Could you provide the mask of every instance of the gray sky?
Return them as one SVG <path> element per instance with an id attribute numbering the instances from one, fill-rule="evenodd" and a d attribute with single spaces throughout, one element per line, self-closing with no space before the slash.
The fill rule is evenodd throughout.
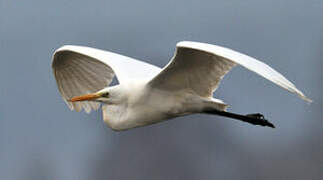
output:
<path id="1" fill-rule="evenodd" d="M 55 179 L 83 180 L 88 179 L 263 179 L 319 179 L 323 176 L 322 111 L 323 99 L 320 93 L 323 86 L 321 73 L 323 54 L 323 0 L 279 0 L 263 1 L 255 0 L 197 1 L 185 0 L 173 1 L 169 0 L 157 1 L 82 1 L 78 0 L 32 1 L 0 0 L 0 167 L 0 179 L 28 179 L 32 180 Z M 108 50 L 145 61 L 163 67 L 173 55 L 176 41 L 191 40 L 222 45 L 260 59 L 281 72 L 311 98 L 315 101 L 310 105 L 251 72 L 239 67 L 227 75 L 215 95 L 231 105 L 230 111 L 244 114 L 258 112 L 262 113 L 278 127 L 274 129 L 259 127 L 216 116 L 198 115 L 189 116 L 147 127 L 139 128 L 124 132 L 114 132 L 103 123 L 101 111 L 90 114 L 71 112 L 64 103 L 58 92 L 51 69 L 51 56 L 55 49 L 66 44 L 83 45 Z"/>

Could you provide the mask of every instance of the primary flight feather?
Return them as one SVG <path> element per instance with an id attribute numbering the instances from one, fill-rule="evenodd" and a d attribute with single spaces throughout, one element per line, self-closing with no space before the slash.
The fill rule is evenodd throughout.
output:
<path id="1" fill-rule="evenodd" d="M 240 65 L 256 73 L 283 88 L 297 95 L 308 103 L 312 101 L 307 97 L 282 75 L 266 64 L 244 54 L 219 46 L 204 43 L 184 41 L 177 44 L 175 55 L 167 65 L 162 69 L 153 65 L 125 56 L 110 52 L 87 47 L 77 46 L 64 46 L 56 50 L 53 57 L 52 67 L 59 91 L 65 101 L 72 110 L 80 111 L 83 109 L 88 113 L 92 110 L 97 110 L 102 102 L 103 117 L 104 121 L 114 130 L 126 130 L 131 128 L 143 126 L 155 123 L 172 118 L 193 113 L 206 113 L 224 116 L 236 119 L 253 124 L 272 127 L 275 127 L 260 114 L 252 114 L 242 115 L 226 112 L 227 105 L 222 100 L 213 98 L 213 94 L 225 74 L 229 72 L 235 65 Z M 120 84 L 108 87 L 115 75 Z"/>

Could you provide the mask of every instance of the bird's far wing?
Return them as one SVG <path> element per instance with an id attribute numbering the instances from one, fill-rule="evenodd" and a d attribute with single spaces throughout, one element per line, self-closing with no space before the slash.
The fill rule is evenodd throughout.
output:
<path id="1" fill-rule="evenodd" d="M 288 80 L 282 75 L 266 64 L 244 54 L 222 47 L 214 45 L 203 43 L 184 41 L 177 44 L 176 52 L 173 58 L 154 79 L 149 82 L 151 86 L 163 89 L 170 90 L 186 89 L 205 97 L 211 97 L 213 93 L 216 89 L 224 75 L 231 70 L 231 68 L 238 64 L 250 70 L 271 81 L 281 87 L 291 92 L 296 94 L 305 101 L 310 102 L 312 101 L 305 96 L 302 92 L 295 87 L 295 85 Z"/>
<path id="2" fill-rule="evenodd" d="M 81 102 L 69 102 L 68 100 L 72 97 L 95 92 L 108 86 L 111 82 L 115 74 L 120 83 L 124 83 L 133 79 L 139 79 L 152 78 L 162 70 L 155 66 L 125 56 L 101 50 L 87 47 L 66 45 L 56 50 L 53 57 L 52 67 L 59 91 L 63 98 L 72 111 L 74 109 L 79 112 L 83 107 L 85 111 L 89 113 L 92 109 L 97 110 L 100 104 L 96 102 L 83 101 Z"/>

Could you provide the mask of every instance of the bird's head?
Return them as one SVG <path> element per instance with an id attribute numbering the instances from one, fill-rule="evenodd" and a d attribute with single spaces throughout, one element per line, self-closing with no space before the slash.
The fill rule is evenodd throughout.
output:
<path id="1" fill-rule="evenodd" d="M 116 92 L 118 91 L 113 90 L 115 89 L 110 87 L 109 88 L 105 88 L 101 90 L 94 93 L 91 93 L 78 96 L 72 97 L 69 101 L 73 102 L 82 101 L 95 101 L 99 102 L 108 103 L 110 104 L 115 102 L 118 98 L 118 94 L 120 94 Z"/>

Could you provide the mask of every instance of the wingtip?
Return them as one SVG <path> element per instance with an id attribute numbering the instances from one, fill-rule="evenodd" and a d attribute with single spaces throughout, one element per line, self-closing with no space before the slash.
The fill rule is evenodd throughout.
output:
<path id="1" fill-rule="evenodd" d="M 307 102 L 309 104 L 310 104 L 314 101 L 313 100 L 305 96 L 300 90 L 296 89 L 297 88 L 293 85 L 295 89 L 294 93 L 298 95 L 298 97 L 299 97 L 303 100 Z"/>
<path id="2" fill-rule="evenodd" d="M 313 100 L 305 96 L 301 96 L 301 98 L 309 104 L 310 104 L 314 101 Z"/>
<path id="3" fill-rule="evenodd" d="M 314 101 L 313 100 L 307 97 L 301 92 L 299 91 L 297 94 L 298 96 L 309 104 L 310 104 Z"/>

